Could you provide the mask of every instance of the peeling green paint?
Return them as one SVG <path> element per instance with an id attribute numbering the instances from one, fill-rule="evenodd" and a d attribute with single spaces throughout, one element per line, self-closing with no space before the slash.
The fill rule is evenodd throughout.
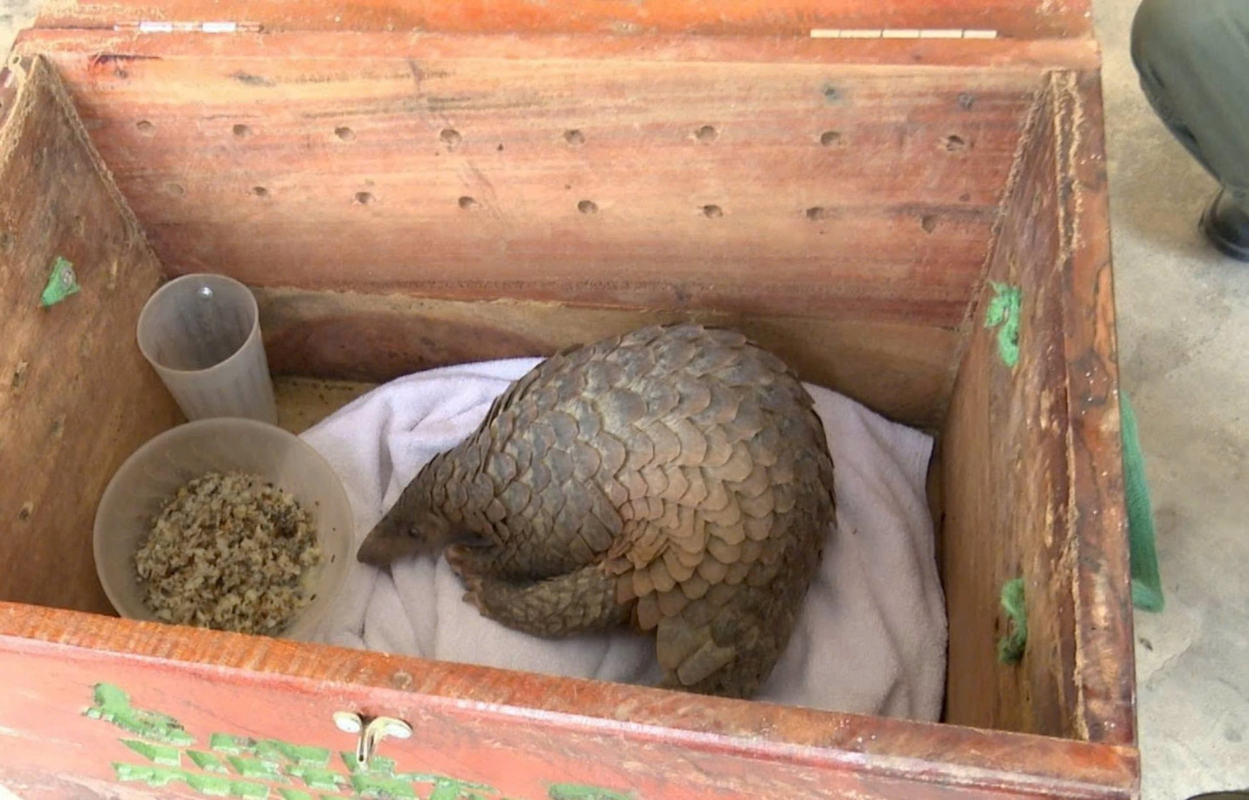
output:
<path id="1" fill-rule="evenodd" d="M 361 797 L 398 798 L 416 798 L 417 794 L 411 782 L 402 780 L 398 778 L 365 774 L 356 774 L 351 777 L 351 784 L 356 793 Z"/>
<path id="2" fill-rule="evenodd" d="M 275 740 L 262 740 L 257 743 L 255 749 L 256 756 L 262 760 L 275 762 L 281 760 L 291 763 L 313 766 L 328 766 L 331 758 L 331 751 L 324 748 L 301 746 Z"/>
<path id="3" fill-rule="evenodd" d="M 337 772 L 326 768 L 297 765 L 291 765 L 286 768 L 286 773 L 291 776 L 299 778 L 310 788 L 320 791 L 337 791 L 339 787 L 346 784 L 346 778 Z"/>
<path id="4" fill-rule="evenodd" d="M 240 756 L 229 756 L 227 760 L 234 770 L 244 777 L 272 781 L 287 782 L 288 778 L 281 773 L 279 764 Z"/>
<path id="5" fill-rule="evenodd" d="M 121 743 L 157 764 L 176 767 L 181 767 L 181 754 L 179 750 L 173 747 L 126 739 Z"/>
<path id="6" fill-rule="evenodd" d="M 144 764 L 112 763 L 118 780 L 162 788 L 178 782 L 205 796 L 257 800 L 279 797 L 283 800 L 314 800 L 313 791 L 319 794 L 318 800 L 346 798 L 384 798 L 388 800 L 504 800 L 494 787 L 434 773 L 396 773 L 396 760 L 375 755 L 366 766 L 357 762 L 355 752 L 338 753 L 346 773 L 334 763 L 332 750 L 295 744 L 273 739 L 257 739 L 217 732 L 208 737 L 208 751 L 187 749 L 197 741 L 172 717 L 132 706 L 129 695 L 114 685 L 100 684 L 94 687 L 94 705 L 84 712 L 88 718 L 109 722 L 141 739 L 119 738 L 120 743 L 151 763 Z M 632 794 L 573 783 L 549 784 L 546 800 L 634 800 Z"/>
<path id="7" fill-rule="evenodd" d="M 194 790 L 212 796 L 230 796 L 246 800 L 266 800 L 271 789 L 266 784 L 234 780 L 224 777 L 192 773 L 187 770 L 163 766 L 151 766 L 120 764 L 113 764 L 114 769 L 119 779 L 125 782 L 141 782 L 152 788 L 163 788 L 174 782 L 184 783 Z"/>
<path id="8" fill-rule="evenodd" d="M 187 774 L 184 779 L 190 787 L 206 795 L 222 797 L 230 795 L 231 783 L 230 779 L 212 775 Z"/>
<path id="9" fill-rule="evenodd" d="M 214 751 L 233 755 L 252 754 L 255 750 L 257 744 L 255 740 L 247 737 L 237 737 L 226 734 L 214 733 L 210 738 L 210 748 Z"/>
<path id="10" fill-rule="evenodd" d="M 177 746 L 187 746 L 195 744 L 195 739 L 188 734 L 177 720 L 164 714 L 132 708 L 128 694 L 117 687 L 107 684 L 98 684 L 94 689 L 94 705 L 83 712 L 88 718 L 106 721 L 144 739 Z"/>
<path id="11" fill-rule="evenodd" d="M 567 783 L 551 784 L 548 788 L 548 800 L 632 800 L 632 795 L 628 793 L 622 793 L 591 786 Z"/>
<path id="12" fill-rule="evenodd" d="M 205 771 L 216 773 L 226 773 L 227 769 L 219 758 L 210 753 L 191 750 L 193 751 L 187 751 L 187 755 L 196 766 Z"/>

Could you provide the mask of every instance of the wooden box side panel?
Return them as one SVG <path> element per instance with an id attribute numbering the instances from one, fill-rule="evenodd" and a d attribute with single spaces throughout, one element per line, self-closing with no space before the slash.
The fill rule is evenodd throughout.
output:
<path id="1" fill-rule="evenodd" d="M 846 64 L 846 48 L 731 40 L 616 41 L 608 51 L 577 38 L 281 35 L 99 35 L 88 44 L 81 34 L 36 32 L 21 47 L 52 51 L 93 137 L 170 273 L 221 269 L 252 285 L 466 300 L 520 299 L 605 307 L 720 311 L 747 315 L 810 316 L 955 329 L 962 320 L 985 260 L 1022 126 L 1042 76 L 1034 65 L 950 69 L 900 64 Z"/>
<path id="2" fill-rule="evenodd" d="M 127 790 L 197 795 L 188 787 L 227 784 L 236 796 L 278 796 L 279 789 L 328 797 L 373 796 L 380 790 L 395 798 L 508 797 L 518 800 L 728 800 L 732 798 L 830 798 L 935 800 L 1045 797 L 1128 800 L 1135 785 L 1136 755 L 1129 749 L 866 717 L 823 713 L 613 684 L 581 681 L 115 620 L 0 604 L 0 682 L 24 690 L 0 693 L 0 724 L 8 734 L 0 755 L 0 780 L 26 797 L 112 796 L 119 783 Z M 336 730 L 331 715 L 339 711 L 398 717 L 415 729 L 411 740 L 383 739 L 374 769 L 364 774 L 351 768 L 355 737 Z"/>
<path id="3" fill-rule="evenodd" d="M 999 240 L 971 325 L 974 329 L 960 369 L 946 426 L 943 453 L 944 510 L 942 568 L 950 621 L 950 653 L 947 704 L 949 722 L 1103 741 L 1134 742 L 1134 703 L 1129 572 L 1124 519 L 1104 170 L 1100 133 L 1100 99 L 1095 75 L 1057 72 L 1028 132 L 1014 191 L 1007 205 Z M 1019 664 L 1001 663 L 995 645 L 1014 628 L 999 601 L 1005 582 L 1022 577 L 1026 594 L 1027 646 Z M 1012 288 L 1020 290 L 1018 364 L 1008 365 L 1000 340 L 1003 328 L 986 326 L 993 304 Z"/>
<path id="4" fill-rule="evenodd" d="M 783 0 L 728 0 L 714 4 L 714 14 L 705 3 L 693 0 L 641 3 L 634 0 L 547 0 L 541 3 L 514 0 L 449 3 L 436 0 L 365 0 L 337 6 L 318 7 L 296 0 L 241 0 L 225 8 L 211 0 L 96 2 L 89 0 L 61 0 L 48 4 L 38 23 L 44 26 L 108 26 L 120 22 L 161 21 L 182 23 L 225 19 L 270 30 L 332 30 L 607 33 L 626 35 L 677 33 L 713 35 L 805 36 L 813 29 L 988 29 L 1013 38 L 1092 36 L 1088 0 L 1058 0 L 1023 2 L 1016 0 Z"/>
<path id="5" fill-rule="evenodd" d="M 907 324 L 699 312 L 577 307 L 547 302 L 472 302 L 284 289 L 256 290 L 270 367 L 275 374 L 381 383 L 420 370 L 487 359 L 552 355 L 563 348 L 650 325 L 686 319 L 735 328 L 782 357 L 808 381 L 834 389 L 897 421 L 927 429 L 937 429 L 952 385 L 960 339 L 956 331 Z"/>
<path id="6" fill-rule="evenodd" d="M 8 95 L 0 95 L 7 117 L 0 128 L 0 347 L 0 576 L 0 596 L 7 600 L 112 613 L 96 578 L 91 541 L 95 508 L 108 480 L 126 457 L 145 440 L 181 419 L 179 411 L 135 346 L 135 326 L 141 305 L 161 279 L 161 266 L 103 170 L 54 71 L 41 58 L 14 68 Z M 70 261 L 81 290 L 57 305 L 41 307 L 41 297 L 58 256 Z"/>

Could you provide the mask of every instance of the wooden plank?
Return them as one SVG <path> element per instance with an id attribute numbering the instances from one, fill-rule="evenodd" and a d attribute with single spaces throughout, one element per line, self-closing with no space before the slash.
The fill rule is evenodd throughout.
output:
<path id="1" fill-rule="evenodd" d="M 1061 122 L 1055 155 L 1064 176 L 1060 221 L 1068 247 L 1063 251 L 1062 292 L 1067 388 L 1071 493 L 1070 539 L 1075 545 L 1068 562 L 1079 566 L 1073 594 L 1076 646 L 1075 690 L 1078 698 L 1077 732 L 1086 740 L 1118 744 L 1136 742 L 1136 681 L 1129 543 L 1124 496 L 1116 331 L 1101 86 L 1098 74 L 1054 75 L 1054 108 Z"/>
<path id="2" fill-rule="evenodd" d="M 104 612 L 112 611 L 96 578 L 91 542 L 95 508 L 108 480 L 126 457 L 145 440 L 182 419 L 179 411 L 136 347 L 135 326 L 141 305 L 161 280 L 161 266 L 102 168 L 59 81 L 44 60 L 34 61 L 0 133 L 0 342 L 0 467 L 5 477 L 0 484 L 0 596 L 8 600 Z M 40 307 L 40 298 L 57 256 L 72 262 L 81 292 L 50 308 Z"/>
<path id="3" fill-rule="evenodd" d="M 948 716 L 950 722 L 1122 743 L 1134 742 L 1131 612 L 1118 433 L 1104 175 L 1095 111 L 1100 101 L 1089 77 L 1057 76 L 1030 130 L 988 280 L 1022 288 L 1020 361 L 1011 371 L 998 355 L 996 332 L 984 328 L 984 312 L 995 290 L 987 285 L 969 325 L 974 329 L 955 387 L 942 450 L 945 517 L 942 538 L 942 568 L 950 625 Z M 1010 625 L 997 603 L 1004 582 L 1025 578 L 1029 644 L 1019 666 L 999 664 L 994 646 Z M 959 679 L 970 673 L 981 677 L 977 682 Z"/>
<path id="4" fill-rule="evenodd" d="M 179 630 L 175 637 L 163 626 L 0 604 L 0 681 L 24 690 L 0 694 L 0 722 L 7 734 L 0 752 L 0 782 L 42 784 L 44 772 L 90 787 L 116 780 L 118 765 L 161 766 L 118 740 L 142 741 L 142 736 L 86 714 L 101 682 L 128 694 L 127 707 L 169 714 L 195 744 L 165 743 L 201 751 L 226 748 L 238 748 L 246 760 L 225 766 L 233 780 L 246 780 L 236 769 L 261 770 L 250 759 L 284 762 L 289 756 L 320 764 L 319 754 L 258 746 L 265 739 L 322 750 L 331 771 L 347 774 L 336 754 L 352 748 L 355 738 L 335 730 L 331 715 L 338 711 L 399 717 L 415 728 L 411 740 L 384 740 L 379 748 L 394 774 L 425 774 L 409 792 L 427 798 L 434 775 L 479 784 L 481 795 L 519 798 L 620 797 L 654 800 L 737 798 L 1027 798 L 1128 798 L 1133 796 L 1138 759 L 1133 749 L 733 701 L 615 684 L 572 680 L 204 631 Z M 188 756 L 158 751 L 155 756 L 198 772 Z M 555 789 L 558 784 L 597 788 L 598 794 Z M 309 791 L 297 777 L 281 788 Z M 57 790 L 42 796 L 74 796 Z"/>
<path id="5" fill-rule="evenodd" d="M 906 324 L 711 313 L 584 308 L 549 303 L 515 302 L 478 303 L 386 296 L 264 289 L 257 291 L 269 362 L 274 373 L 380 383 L 416 371 L 465 362 L 502 358 L 550 355 L 569 345 L 588 342 L 646 325 L 687 319 L 737 328 L 793 365 L 806 380 L 835 389 L 889 417 L 918 427 L 933 428 L 940 422 L 952 383 L 958 340 L 956 332 Z"/>
<path id="6" fill-rule="evenodd" d="M 442 3 L 435 0 L 358 0 L 348 5 L 319 8 L 290 0 L 237 0 L 225 8 L 211 0 L 179 0 L 175 2 L 79 0 L 55 0 L 45 3 L 39 26 L 108 26 L 115 23 L 154 20 L 182 22 L 228 20 L 258 25 L 269 31 L 292 30 L 447 31 L 610 33 L 625 35 L 672 33 L 708 35 L 807 36 L 812 28 L 989 29 L 1014 38 L 1092 37 L 1089 0 L 828 0 L 721 0 L 711 14 L 707 5 L 696 0 L 668 0 L 662 3 L 641 3 L 630 0 L 597 0 L 593 4 L 568 0 Z"/>
<path id="7" fill-rule="evenodd" d="M 64 53 L 56 58 L 100 149 L 170 273 L 221 269 L 251 284 L 486 300 L 506 297 L 605 306 L 715 310 L 753 314 L 821 316 L 955 328 L 961 321 L 983 263 L 1024 117 L 1040 84 L 1036 69 L 954 70 L 922 67 L 725 61 L 691 45 L 662 55 L 567 56 L 556 44 L 546 55 L 532 42 L 522 71 L 488 39 L 351 37 L 357 51 L 332 57 L 309 44 L 240 35 L 201 41 L 195 55 L 171 54 L 162 36 L 135 38 L 123 53 Z"/>

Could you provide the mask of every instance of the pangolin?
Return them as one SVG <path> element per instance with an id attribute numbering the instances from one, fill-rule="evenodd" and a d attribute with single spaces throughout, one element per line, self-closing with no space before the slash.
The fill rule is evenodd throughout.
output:
<path id="1" fill-rule="evenodd" d="M 654 632 L 663 688 L 747 698 L 762 685 L 785 649 L 835 516 L 832 457 L 811 397 L 791 367 L 738 332 L 692 324 L 653 325 L 562 352 L 538 364 L 495 400 L 479 428 L 462 443 L 428 461 L 361 545 L 357 560 L 380 567 L 405 556 L 442 550 L 482 614 L 512 628 L 541 637 L 564 637 L 626 625 Z"/>

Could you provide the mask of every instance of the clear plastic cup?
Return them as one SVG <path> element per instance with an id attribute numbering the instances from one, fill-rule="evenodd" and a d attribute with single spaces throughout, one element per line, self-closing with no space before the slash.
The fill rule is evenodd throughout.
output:
<path id="1" fill-rule="evenodd" d="M 276 425 L 277 415 L 273 389 L 259 323 L 257 301 L 244 284 L 225 276 L 212 274 L 191 274 L 169 281 L 149 298 L 139 317 L 137 333 L 139 347 L 189 420 L 219 417 L 244 417 Z"/>
<path id="2" fill-rule="evenodd" d="M 154 621 L 156 615 L 147 607 L 134 559 L 137 551 L 149 534 L 154 520 L 183 484 L 208 472 L 240 471 L 258 476 L 287 491 L 310 513 L 322 552 L 321 562 L 307 577 L 304 590 L 316 598 L 299 612 L 278 636 L 309 642 L 344 586 L 350 564 L 355 521 L 347 496 L 337 473 L 319 453 L 300 438 L 280 428 L 251 420 L 222 418 L 189 422 L 166 431 L 141 446 L 116 472 L 104 492 L 95 517 L 93 547 L 97 574 L 108 600 L 123 618 Z"/>

